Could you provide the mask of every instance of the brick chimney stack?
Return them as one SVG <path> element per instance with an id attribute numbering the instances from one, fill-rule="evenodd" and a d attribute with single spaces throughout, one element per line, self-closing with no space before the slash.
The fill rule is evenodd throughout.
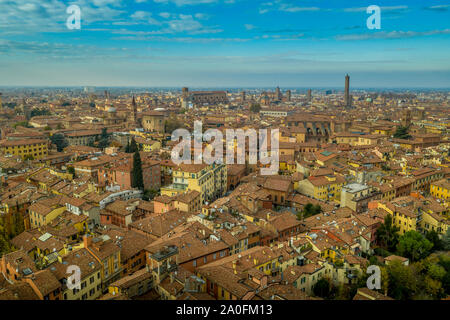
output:
<path id="1" fill-rule="evenodd" d="M 83 237 L 84 247 L 87 248 L 91 247 L 92 241 L 92 237 L 88 235 L 86 235 Z"/>

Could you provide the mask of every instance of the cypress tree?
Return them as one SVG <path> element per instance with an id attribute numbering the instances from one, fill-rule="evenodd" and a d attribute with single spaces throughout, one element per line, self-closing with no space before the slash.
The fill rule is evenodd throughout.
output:
<path id="1" fill-rule="evenodd" d="M 138 151 L 138 147 L 136 142 L 134 138 L 134 136 L 131 141 L 131 143 L 129 147 L 129 151 L 127 152 L 132 153 L 136 153 L 134 152 Z"/>
<path id="2" fill-rule="evenodd" d="M 9 252 L 10 250 L 10 246 L 7 235 L 3 232 L 5 231 L 0 231 L 0 256 Z"/>
<path id="3" fill-rule="evenodd" d="M 137 188 L 141 190 L 144 190 L 143 176 L 142 169 L 142 163 L 140 155 L 138 150 L 136 150 L 133 157 L 132 181 L 133 188 Z"/>

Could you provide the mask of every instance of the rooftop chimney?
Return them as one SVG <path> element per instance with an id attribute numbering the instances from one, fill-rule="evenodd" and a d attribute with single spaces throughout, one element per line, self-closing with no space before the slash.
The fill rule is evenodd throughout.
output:
<path id="1" fill-rule="evenodd" d="M 87 248 L 91 247 L 92 241 L 92 237 L 88 235 L 85 235 L 83 238 L 84 247 Z"/>

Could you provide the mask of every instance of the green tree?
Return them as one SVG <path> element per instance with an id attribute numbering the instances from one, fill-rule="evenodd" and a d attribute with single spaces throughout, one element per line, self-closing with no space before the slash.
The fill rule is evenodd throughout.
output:
<path id="1" fill-rule="evenodd" d="M 443 249 L 443 245 L 442 241 L 439 237 L 438 233 L 436 231 L 432 230 L 432 231 L 427 232 L 425 236 L 426 236 L 426 240 L 427 238 L 432 244 L 433 242 L 433 248 L 432 246 L 433 251 L 438 251 Z"/>
<path id="2" fill-rule="evenodd" d="M 28 122 L 29 121 L 20 121 L 22 122 L 18 122 L 13 125 L 14 128 L 17 128 L 17 126 L 21 126 L 24 127 L 29 128 L 31 127 Z"/>
<path id="3" fill-rule="evenodd" d="M 314 205 L 311 203 L 307 203 L 303 208 L 297 215 L 298 219 L 301 220 L 318 214 L 322 212 L 322 209 L 320 205 Z"/>
<path id="4" fill-rule="evenodd" d="M 450 256 L 447 252 L 447 254 L 441 254 L 438 258 L 439 262 L 437 263 L 444 268 L 446 272 L 445 276 L 442 279 L 442 286 L 446 294 L 450 295 Z"/>
<path id="5" fill-rule="evenodd" d="M 426 292 L 431 298 L 438 299 L 442 299 L 444 296 L 444 290 L 442 287 L 442 282 L 427 275 L 422 278 L 421 283 L 423 290 L 421 287 L 420 293 Z"/>
<path id="6" fill-rule="evenodd" d="M 250 111 L 253 113 L 259 113 L 261 109 L 261 105 L 259 103 L 255 103 L 250 107 Z"/>
<path id="7" fill-rule="evenodd" d="M 157 190 L 152 189 L 148 189 L 144 191 L 143 200 L 148 201 L 152 200 L 154 199 L 157 194 L 158 196 L 159 191 Z"/>
<path id="8" fill-rule="evenodd" d="M 351 300 L 352 298 L 350 295 L 350 289 L 348 286 L 341 284 L 336 288 L 336 292 L 334 298 L 336 300 Z"/>
<path id="9" fill-rule="evenodd" d="M 71 166 L 70 165 L 67 169 L 67 171 L 68 173 L 73 175 L 73 178 L 76 178 L 76 175 L 75 168 Z"/>
<path id="10" fill-rule="evenodd" d="M 24 220 L 22 214 L 18 211 L 14 213 L 12 217 L 12 236 L 14 237 L 22 233 L 25 229 Z M 17 205 L 17 210 L 19 210 L 19 205 L 17 202 L 16 207 Z"/>
<path id="11" fill-rule="evenodd" d="M 59 133 L 55 134 L 50 137 L 51 142 L 56 145 L 57 149 L 58 152 L 62 152 L 64 149 L 64 148 L 68 146 L 68 142 L 67 141 L 63 135 Z"/>
<path id="12" fill-rule="evenodd" d="M 176 119 L 167 119 L 165 122 L 165 132 L 166 132 L 170 134 L 175 130 L 185 128 L 185 124 L 182 122 Z"/>
<path id="13" fill-rule="evenodd" d="M 411 137 L 408 132 L 409 132 L 409 128 L 407 127 L 402 126 L 398 126 L 395 133 L 393 134 L 394 138 L 401 139 L 410 139 Z"/>
<path id="14" fill-rule="evenodd" d="M 392 216 L 388 214 L 385 216 L 384 223 L 379 226 L 376 232 L 377 243 L 384 248 L 392 252 L 396 247 L 398 240 L 399 235 L 398 234 L 399 228 L 394 225 L 393 224 Z"/>
<path id="15" fill-rule="evenodd" d="M 427 267 L 427 272 L 430 277 L 436 280 L 437 280 L 441 281 L 445 276 L 446 275 L 446 271 L 445 268 L 438 264 L 430 264 L 428 268 Z"/>
<path id="16" fill-rule="evenodd" d="M 316 284 L 314 285 L 312 289 L 315 296 L 321 297 L 325 299 L 330 297 L 331 289 L 331 285 L 329 281 L 327 279 L 323 278 L 319 280 L 318 280 Z"/>
<path id="17" fill-rule="evenodd" d="M 416 231 L 411 230 L 407 232 L 399 238 L 399 241 L 397 245 L 397 250 L 400 255 L 407 257 L 411 259 L 411 261 L 417 261 L 424 258 L 429 255 L 430 251 L 434 244 L 427 239 L 423 235 Z"/>
<path id="18" fill-rule="evenodd" d="M 415 294 L 417 286 L 416 276 L 413 272 L 413 269 L 409 267 L 404 265 L 398 261 L 392 261 L 386 268 L 388 276 L 388 295 L 393 298 L 397 300 L 405 300 L 410 299 Z"/>
<path id="19" fill-rule="evenodd" d="M 442 246 L 444 250 L 449 251 L 450 251 L 450 228 L 448 228 L 446 234 L 443 236 L 442 241 Z"/>
<path id="20" fill-rule="evenodd" d="M 11 248 L 11 246 L 8 240 L 8 237 L 4 231 L 1 231 L 0 234 L 0 256 L 2 256 L 2 255 L 10 252 Z"/>
<path id="21" fill-rule="evenodd" d="M 439 265 L 440 265 L 447 271 L 445 272 L 450 272 L 450 256 L 447 252 L 447 254 L 442 254 L 438 256 L 438 261 Z"/>
<path id="22" fill-rule="evenodd" d="M 102 128 L 102 130 L 98 143 L 98 147 L 102 149 L 107 148 L 110 144 L 110 134 L 107 133 L 107 128 Z"/>
<path id="23" fill-rule="evenodd" d="M 127 153 L 134 153 L 139 150 L 139 149 L 134 137 L 132 137 L 131 143 L 128 144 L 126 148 L 128 149 Z"/>
<path id="24" fill-rule="evenodd" d="M 136 150 L 133 157 L 133 161 L 132 180 L 132 186 L 141 190 L 144 190 L 143 176 L 142 169 L 142 164 L 140 155 L 138 150 Z"/>
<path id="25" fill-rule="evenodd" d="M 31 112 L 31 117 L 45 115 L 51 115 L 51 114 L 50 110 L 43 108 L 34 108 Z"/>

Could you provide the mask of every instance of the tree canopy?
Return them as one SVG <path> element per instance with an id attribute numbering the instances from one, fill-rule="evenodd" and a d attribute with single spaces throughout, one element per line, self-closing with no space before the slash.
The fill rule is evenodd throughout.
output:
<path id="1" fill-rule="evenodd" d="M 143 174 L 142 169 L 142 163 L 140 155 L 138 150 L 136 150 L 133 157 L 133 161 L 132 180 L 132 186 L 141 190 L 144 190 Z"/>
<path id="2" fill-rule="evenodd" d="M 442 246 L 444 250 L 450 251 L 450 228 L 448 228 L 446 234 L 443 236 L 442 241 Z"/>
<path id="3" fill-rule="evenodd" d="M 64 148 L 68 146 L 68 143 L 64 136 L 62 134 L 56 133 L 58 134 L 55 134 L 50 137 L 51 142 L 56 145 L 57 149 L 58 152 L 62 152 Z"/>
<path id="4" fill-rule="evenodd" d="M 132 143 L 128 142 L 126 147 L 125 150 L 126 153 L 134 153 L 139 150 L 139 148 L 136 142 L 134 137 L 133 136 L 131 142 Z"/>
<path id="5" fill-rule="evenodd" d="M 427 239 L 423 235 L 416 231 L 411 230 L 402 235 L 399 239 L 397 246 L 397 250 L 400 255 L 410 258 L 413 261 L 417 261 L 424 258 L 428 256 L 434 244 Z"/>
<path id="6" fill-rule="evenodd" d="M 417 285 L 416 278 L 414 274 L 413 269 L 409 267 L 404 265 L 398 261 L 394 261 L 387 266 L 387 273 L 389 278 L 388 283 L 388 295 L 393 298 L 397 300 L 402 300 L 411 299 L 416 291 Z"/>
<path id="7" fill-rule="evenodd" d="M 395 133 L 393 134 L 394 138 L 401 139 L 410 139 L 411 137 L 408 132 L 409 132 L 409 128 L 407 127 L 402 126 L 398 126 Z"/>
<path id="8" fill-rule="evenodd" d="M 428 239 L 433 245 L 432 250 L 434 251 L 438 251 L 443 249 L 443 243 L 438 234 L 436 231 L 433 230 L 428 232 L 425 235 L 426 239 Z"/>
<path id="9" fill-rule="evenodd" d="M 259 113 L 261 109 L 261 105 L 259 103 L 255 103 L 250 107 L 250 111 L 254 113 Z"/>
<path id="10" fill-rule="evenodd" d="M 100 137 L 98 143 L 98 147 L 102 149 L 107 148 L 110 144 L 110 134 L 107 133 L 107 128 L 102 128 L 101 136 Z"/>
<path id="11" fill-rule="evenodd" d="M 20 121 L 22 122 L 18 122 L 13 125 L 14 128 L 17 128 L 17 126 L 21 126 L 24 127 L 29 128 L 31 127 L 28 122 L 29 121 Z"/>
<path id="12" fill-rule="evenodd" d="M 51 115 L 52 113 L 51 114 L 50 110 L 43 108 L 35 108 L 31 110 L 30 118 L 31 117 L 45 115 Z"/>
<path id="13" fill-rule="evenodd" d="M 326 279 L 324 278 L 322 278 L 316 282 L 312 289 L 315 296 L 321 297 L 324 298 L 329 298 L 331 291 L 331 286 L 330 282 Z"/>
<path id="14" fill-rule="evenodd" d="M 384 219 L 384 223 L 379 226 L 376 232 L 376 237 L 378 244 L 388 251 L 392 251 L 396 248 L 398 241 L 399 236 L 398 234 L 399 228 L 394 225 L 393 224 L 392 216 L 388 214 Z"/>
<path id="15" fill-rule="evenodd" d="M 176 119 L 174 119 L 170 118 L 172 119 L 167 119 L 165 122 L 165 132 L 166 132 L 170 134 L 174 131 L 178 129 L 185 128 L 185 124 L 182 122 Z"/>
<path id="16" fill-rule="evenodd" d="M 318 214 L 322 212 L 322 209 L 320 205 L 314 205 L 311 203 L 307 203 L 303 208 L 297 215 L 298 219 L 301 220 Z"/>

